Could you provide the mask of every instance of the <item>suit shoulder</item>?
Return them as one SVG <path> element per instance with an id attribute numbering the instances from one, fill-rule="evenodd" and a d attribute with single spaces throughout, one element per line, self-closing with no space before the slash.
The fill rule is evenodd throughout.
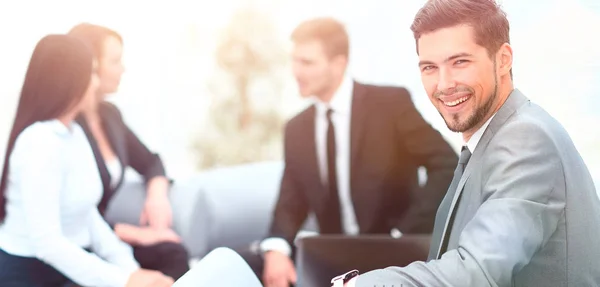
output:
<path id="1" fill-rule="evenodd" d="M 519 133 L 530 133 L 538 138 L 544 138 L 545 140 L 559 136 L 568 136 L 567 132 L 562 125 L 553 117 L 544 110 L 544 109 L 529 101 L 522 106 L 509 118 L 507 120 L 505 124 L 498 128 L 498 133 L 504 133 L 508 134 Z"/>
<path id="2" fill-rule="evenodd" d="M 112 103 L 106 101 L 102 101 L 104 102 L 101 102 L 98 109 L 101 116 L 106 117 L 118 117 L 121 121 L 122 119 L 122 115 L 120 111 L 117 106 Z"/>
<path id="3" fill-rule="evenodd" d="M 494 137 L 490 143 L 490 147 L 498 149 L 511 150 L 523 152 L 540 153 L 545 153 L 545 159 L 556 158 L 565 151 L 576 151 L 574 145 L 567 132 L 560 123 L 540 107 L 530 102 L 527 102 L 511 115 L 503 124 L 491 128 Z"/>
<path id="4" fill-rule="evenodd" d="M 300 112 L 287 121 L 285 125 L 285 129 L 286 133 L 294 131 L 304 126 L 306 122 L 310 119 L 311 115 L 311 110 L 315 108 L 311 105 Z"/>
<path id="5" fill-rule="evenodd" d="M 383 103 L 389 103 L 410 102 L 412 101 L 410 93 L 405 87 L 397 86 L 383 85 L 359 84 L 357 84 L 366 90 L 370 100 L 377 101 Z"/>
<path id="6" fill-rule="evenodd" d="M 381 112 L 386 111 L 396 114 L 400 114 L 409 111 L 416 110 L 416 107 L 413 102 L 410 93 L 406 88 L 397 86 L 387 86 L 367 85 L 363 85 L 362 88 L 366 89 L 366 97 L 371 107 L 376 109 Z"/>

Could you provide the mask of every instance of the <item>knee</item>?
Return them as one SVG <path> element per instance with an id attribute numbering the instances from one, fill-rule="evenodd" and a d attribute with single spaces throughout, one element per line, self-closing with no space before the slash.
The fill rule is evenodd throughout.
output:
<path id="1" fill-rule="evenodd" d="M 175 245 L 172 250 L 172 251 L 174 255 L 172 256 L 179 258 L 185 258 L 186 260 L 190 257 L 189 256 L 187 249 L 181 244 L 175 244 Z"/>
<path id="2" fill-rule="evenodd" d="M 170 258 L 173 260 L 182 260 L 187 262 L 187 261 L 189 257 L 187 249 L 181 244 L 177 243 L 169 242 L 164 242 L 166 243 L 161 243 L 161 245 L 159 249 L 161 251 L 163 258 Z"/>
<path id="3" fill-rule="evenodd" d="M 226 260 L 234 260 L 232 261 L 240 260 L 244 261 L 243 259 L 238 253 L 231 249 L 226 247 L 220 247 L 215 249 L 206 255 L 206 257 L 215 257 L 220 258 Z"/>

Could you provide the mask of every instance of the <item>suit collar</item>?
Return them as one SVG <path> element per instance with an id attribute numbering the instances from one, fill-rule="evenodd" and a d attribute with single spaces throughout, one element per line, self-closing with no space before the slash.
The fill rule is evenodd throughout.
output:
<path id="1" fill-rule="evenodd" d="M 455 207 L 456 201 L 473 169 L 479 167 L 479 162 L 483 157 L 488 144 L 496 133 L 517 110 L 520 107 L 524 104 L 529 101 L 519 90 L 514 89 L 509 96 L 501 108 L 500 108 L 491 121 L 488 127 L 484 132 L 480 140 L 471 157 L 469 162 L 465 168 L 465 171 L 457 187 L 457 191 L 451 206 L 450 213 Z"/>
<path id="2" fill-rule="evenodd" d="M 519 108 L 527 99 L 518 89 L 514 89 L 500 109 L 488 119 L 480 129 L 475 132 L 469 140 L 465 144 L 469 149 L 470 152 L 473 153 L 481 140 L 488 126 L 493 122 L 495 127 L 499 127 Z M 499 115 L 499 119 L 497 121 L 493 121 L 497 114 Z"/>
<path id="3" fill-rule="evenodd" d="M 490 124 L 488 130 L 490 130 L 490 133 L 495 133 L 519 108 L 529 100 L 520 90 L 514 89 L 511 93 Z"/>
<path id="4" fill-rule="evenodd" d="M 331 108 L 335 113 L 349 114 L 351 112 L 353 97 L 354 87 L 354 83 L 351 77 L 347 73 L 343 79 L 340 85 L 337 89 L 329 103 L 321 101 L 318 97 L 314 96 L 313 101 L 318 113 L 325 113 L 327 109 Z"/>
<path id="5" fill-rule="evenodd" d="M 485 131 L 494 117 L 496 115 L 494 114 L 477 130 L 465 144 L 471 153 L 473 153 L 482 137 Z"/>

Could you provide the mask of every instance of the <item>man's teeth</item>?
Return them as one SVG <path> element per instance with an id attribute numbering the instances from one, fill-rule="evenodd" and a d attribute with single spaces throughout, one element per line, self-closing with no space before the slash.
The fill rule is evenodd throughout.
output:
<path id="1" fill-rule="evenodd" d="M 470 97 L 466 96 L 464 97 L 463 97 L 451 102 L 444 102 L 445 105 L 451 107 L 455 106 L 465 101 Z"/>

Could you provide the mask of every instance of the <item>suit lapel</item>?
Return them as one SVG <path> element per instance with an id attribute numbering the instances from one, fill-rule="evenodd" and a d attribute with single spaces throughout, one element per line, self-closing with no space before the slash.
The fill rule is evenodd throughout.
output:
<path id="1" fill-rule="evenodd" d="M 516 110 L 528 100 L 519 90 L 515 89 L 513 91 L 503 105 L 494 116 L 481 138 L 474 151 L 457 186 L 457 189 L 452 201 L 448 216 L 447 216 L 440 242 L 444 242 L 445 237 L 450 235 L 451 230 L 448 230 L 451 216 L 450 216 L 457 207 L 459 199 L 464 187 L 474 168 L 480 168 L 480 162 L 484 155 L 487 146 L 496 132 Z M 440 258 L 439 249 L 436 258 Z"/>
<path id="2" fill-rule="evenodd" d="M 78 124 L 81 126 L 85 133 L 86 137 L 94 155 L 98 169 L 104 189 L 104 194 L 109 190 L 110 182 L 110 175 L 106 167 L 106 165 L 98 146 L 96 141 L 93 137 L 88 124 L 83 115 L 79 115 L 77 119 Z"/>
<path id="3" fill-rule="evenodd" d="M 128 166 L 128 159 L 126 137 L 121 123 L 117 121 L 118 117 L 113 115 L 107 114 L 108 109 L 102 109 L 99 111 L 101 117 L 104 130 L 108 140 L 120 163 L 124 167 Z"/>
<path id="4" fill-rule="evenodd" d="M 115 186 L 114 190 L 118 189 L 123 181 L 124 176 L 126 167 L 129 166 L 129 159 L 127 151 L 127 139 L 124 128 L 119 116 L 110 113 L 111 110 L 101 105 L 100 108 L 99 113 L 102 120 L 102 127 L 110 145 L 116 155 L 119 162 L 123 168 L 121 170 L 121 181 Z"/>
<path id="5" fill-rule="evenodd" d="M 350 126 L 350 162 L 349 170 L 350 178 L 350 193 L 358 225 L 363 232 L 371 229 L 372 221 L 378 207 L 379 198 L 377 198 L 379 193 L 365 193 L 363 189 L 357 187 L 358 181 L 361 177 L 359 175 L 361 163 L 359 160 L 359 155 L 364 144 L 365 138 L 365 128 L 369 125 L 365 122 L 368 120 L 368 107 L 369 101 L 367 100 L 368 92 L 367 87 L 354 81 L 352 100 Z"/>
<path id="6" fill-rule="evenodd" d="M 350 134 L 351 141 L 350 144 L 350 174 L 352 175 L 354 171 L 353 167 L 357 166 L 356 159 L 362 143 L 363 135 L 365 124 L 365 119 L 367 115 L 366 99 L 367 93 L 366 87 L 354 81 L 353 94 L 351 115 Z"/>

